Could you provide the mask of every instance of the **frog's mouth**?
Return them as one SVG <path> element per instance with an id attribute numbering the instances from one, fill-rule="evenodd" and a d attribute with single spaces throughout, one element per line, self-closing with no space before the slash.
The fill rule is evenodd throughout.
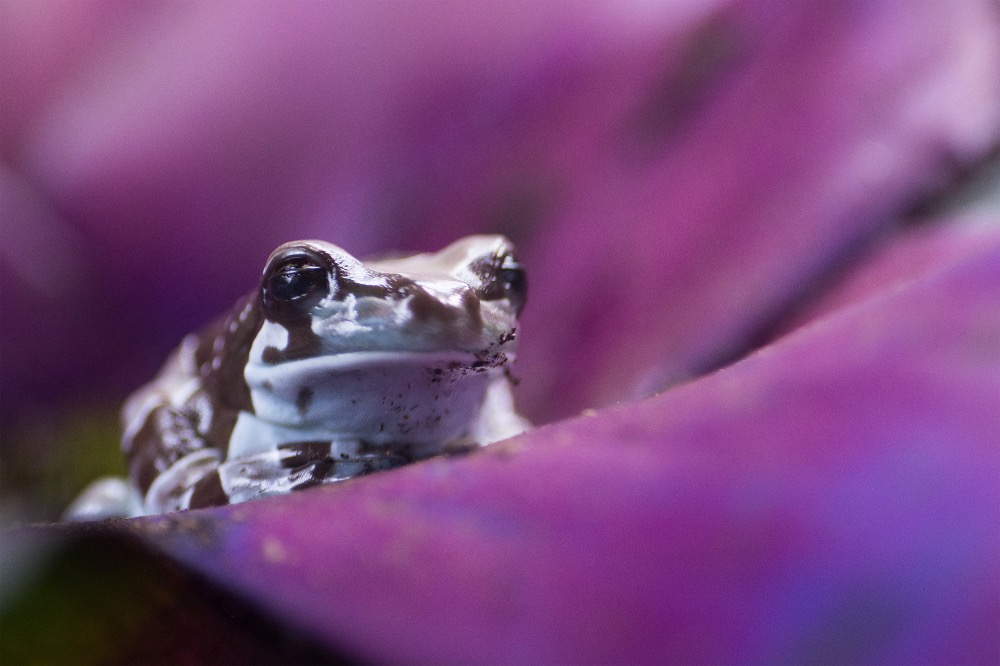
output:
<path id="1" fill-rule="evenodd" d="M 275 364 L 248 364 L 245 374 L 247 380 L 252 386 L 252 379 L 265 375 L 272 377 L 279 376 L 321 373 L 360 372 L 384 366 L 387 370 L 397 366 L 422 366 L 433 372 L 440 369 L 451 370 L 474 370 L 500 367 L 513 361 L 513 356 L 506 352 L 484 350 L 477 352 L 455 351 L 383 351 L 348 352 L 297 359 Z"/>

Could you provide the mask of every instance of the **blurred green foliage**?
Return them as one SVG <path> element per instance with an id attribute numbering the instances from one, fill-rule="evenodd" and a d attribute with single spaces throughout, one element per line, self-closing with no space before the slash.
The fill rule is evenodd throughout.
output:
<path id="1" fill-rule="evenodd" d="M 115 521 L 68 526 L 19 528 L 3 533 L 8 547 L 0 555 L 11 556 L 11 543 L 19 545 L 22 571 L 18 581 L 2 580 L 7 573 L 0 571 L 0 587 L 5 593 L 0 600 L 0 664 L 221 664 L 226 663 L 289 664 L 350 663 L 343 656 L 333 654 L 312 640 L 259 614 L 250 604 L 223 591 L 135 539 L 116 532 Z"/>
<path id="2" fill-rule="evenodd" d="M 3 523 L 58 520 L 63 510 L 88 483 L 104 475 L 125 475 L 126 469 L 120 447 L 119 404 L 73 405 L 54 413 L 34 412 L 24 415 L 16 423 L 4 425 L 0 447 L 0 504 L 3 508 Z"/>

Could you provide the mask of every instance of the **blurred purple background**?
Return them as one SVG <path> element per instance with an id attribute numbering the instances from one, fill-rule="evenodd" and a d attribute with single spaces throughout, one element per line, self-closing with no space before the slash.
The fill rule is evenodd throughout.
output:
<path id="1" fill-rule="evenodd" d="M 916 206 L 931 211 L 949 185 L 979 171 L 1000 140 L 1000 8 L 989 0 L 722 1 L 337 3 L 205 2 L 0 2 L 0 448 L 6 517 L 52 518 L 59 504 L 117 455 L 113 420 L 119 400 L 152 375 L 178 341 L 254 287 L 265 257 L 280 242 L 303 237 L 325 238 L 360 256 L 391 250 L 433 250 L 466 233 L 504 232 L 518 244 L 532 284 L 524 319 L 516 398 L 524 413 L 540 425 L 624 402 L 617 412 L 600 413 L 603 443 L 577 420 L 526 438 L 528 450 L 543 451 L 561 436 L 580 445 L 550 488 L 589 489 L 590 459 L 645 432 L 667 459 L 683 439 L 655 415 L 693 408 L 707 423 L 726 401 L 753 405 L 755 374 L 737 396 L 696 383 L 707 397 L 692 408 L 681 397 L 630 404 L 730 363 L 805 323 L 835 317 L 965 263 L 998 261 L 997 208 L 922 220 L 925 228 L 898 232 Z M 963 429 L 954 414 L 968 413 L 978 428 L 1000 399 L 981 387 L 998 368 L 994 274 L 986 268 L 936 286 L 933 307 L 912 301 L 916 329 L 955 319 L 984 348 L 973 368 L 964 353 L 939 353 L 943 338 L 882 337 L 904 345 L 906 362 L 932 369 L 904 381 L 933 381 L 935 401 L 898 399 L 874 381 L 884 369 L 873 363 L 859 370 L 837 348 L 860 344 L 888 321 L 876 306 L 774 366 L 804 386 L 796 402 L 802 414 L 843 403 L 837 437 L 818 421 L 808 435 L 858 473 L 816 497 L 805 486 L 777 484 L 781 511 L 813 506 L 798 518 L 811 525 L 841 520 L 836 499 L 865 478 L 888 482 L 878 451 L 915 431 L 937 432 L 920 456 L 957 455 L 946 495 L 951 508 L 996 498 L 996 485 L 975 472 L 997 461 L 988 429 Z M 690 503 L 646 506 L 648 522 L 683 532 L 717 515 L 728 437 L 750 425 L 777 432 L 774 447 L 794 459 L 805 435 L 782 430 L 782 409 L 773 407 L 705 442 L 691 483 L 711 489 Z M 524 499 L 529 522 L 559 530 L 589 511 L 586 497 L 559 509 L 568 522 L 551 521 L 552 490 Z M 483 499 L 523 483 L 531 465 L 507 470 L 499 481 L 466 462 L 472 469 L 471 504 L 490 515 Z M 798 533 L 775 537 L 795 567 L 825 567 Z M 393 651 L 360 653 L 387 659 L 471 656 L 402 642 Z M 612 558 L 619 538 L 610 512 L 592 524 L 600 557 Z M 220 571 L 212 559 L 182 549 L 187 562 L 238 588 L 248 570 Z M 831 393 L 822 373 L 795 378 L 806 357 L 860 395 Z M 580 601 L 567 592 L 590 564 L 578 562 L 546 609 Z M 649 478 L 624 464 L 619 481 L 670 485 L 676 471 Z M 428 480 L 409 470 L 397 477 L 417 495 Z M 740 553 L 719 560 L 702 581 L 725 575 Z M 958 547 L 1000 549 L 993 532 Z M 929 538 L 916 559 L 925 565 L 943 543 Z M 868 548 L 878 536 L 839 528 Z M 621 500 L 620 511 L 636 510 L 652 497 Z M 551 618 L 553 637 L 580 629 Z M 881 416 L 858 418 L 852 411 L 873 403 Z M 317 494 L 320 509 L 351 496 Z M 906 493 L 922 493 L 921 477 L 902 483 Z M 882 513 L 874 525 L 910 524 Z M 977 530 L 994 517 L 996 512 L 969 519 Z M 925 509 L 908 503 L 901 510 L 910 520 Z M 670 554 L 652 546 L 646 565 Z M 981 560 L 962 570 L 980 581 Z M 578 543 L 570 529 L 556 551 Z M 645 541 L 624 539 L 619 547 L 646 548 Z M 362 540 L 358 558 L 380 545 Z M 900 526 L 898 545 L 916 532 Z"/>
<path id="2" fill-rule="evenodd" d="M 562 3 L 275 4 L 65 2 L 5 3 L 2 40 L 4 245 L 3 414 L 6 422 L 28 403 L 56 404 L 103 390 L 119 396 L 147 378 L 176 342 L 254 286 L 263 260 L 277 243 L 300 237 L 326 238 L 361 256 L 385 250 L 434 249 L 467 232 L 504 231 L 520 245 L 532 276 L 532 300 L 524 321 L 522 404 L 540 422 L 660 389 L 748 348 L 747 334 L 788 307 L 811 281 L 891 220 L 891 216 L 990 146 L 997 133 L 996 7 L 987 3 L 864 3 Z"/>

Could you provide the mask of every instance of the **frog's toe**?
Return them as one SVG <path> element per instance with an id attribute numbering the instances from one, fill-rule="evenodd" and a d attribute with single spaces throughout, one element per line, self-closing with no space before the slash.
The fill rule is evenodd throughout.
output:
<path id="1" fill-rule="evenodd" d="M 136 492 L 124 479 L 115 477 L 106 477 L 92 483 L 76 498 L 63 515 L 63 521 L 82 521 L 129 517 L 135 515 L 135 509 L 138 503 L 138 498 Z"/>

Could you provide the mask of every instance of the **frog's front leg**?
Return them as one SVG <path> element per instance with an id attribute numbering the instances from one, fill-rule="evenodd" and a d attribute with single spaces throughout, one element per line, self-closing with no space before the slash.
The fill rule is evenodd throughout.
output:
<path id="1" fill-rule="evenodd" d="M 127 428 L 122 444 L 128 461 L 131 480 L 141 499 L 140 510 L 132 515 L 147 515 L 229 503 L 219 481 L 218 468 L 223 458 L 222 452 L 207 442 L 208 431 L 213 419 L 197 408 L 196 396 L 178 408 L 155 394 L 146 404 L 147 409 L 130 411 L 127 405 L 125 413 L 132 417 L 132 428 Z M 216 422 L 222 415 L 216 414 Z"/>
<path id="2" fill-rule="evenodd" d="M 63 520 L 83 521 L 142 516 L 229 503 L 229 498 L 222 489 L 218 472 L 220 456 L 216 449 L 202 449 L 183 457 L 157 477 L 144 495 L 133 485 L 120 477 L 105 477 L 90 484 L 73 502 L 63 515 Z"/>
<path id="3" fill-rule="evenodd" d="M 225 504 L 229 501 L 227 496 L 220 483 L 218 471 L 222 456 L 216 448 L 205 448 L 188 454 L 177 461 L 153 480 L 144 497 L 142 515 L 150 515 Z"/>
<path id="4" fill-rule="evenodd" d="M 271 450 L 226 461 L 219 465 L 218 476 L 230 503 L 237 503 L 269 496 L 279 495 L 321 484 L 340 481 L 377 471 L 382 471 L 412 462 L 412 457 L 395 452 L 384 446 L 367 447 L 357 442 L 304 441 L 284 443 Z M 351 450 L 351 453 L 334 453 L 343 449 Z"/>
<path id="5" fill-rule="evenodd" d="M 221 456 L 216 449 L 204 449 L 190 454 L 179 460 L 156 479 L 144 495 L 132 484 L 120 477 L 105 477 L 90 484 L 73 502 L 61 518 L 68 521 L 85 521 L 133 517 L 227 504 L 231 499 L 222 486 L 219 470 Z M 256 493 L 260 496 L 267 493 Z"/>

